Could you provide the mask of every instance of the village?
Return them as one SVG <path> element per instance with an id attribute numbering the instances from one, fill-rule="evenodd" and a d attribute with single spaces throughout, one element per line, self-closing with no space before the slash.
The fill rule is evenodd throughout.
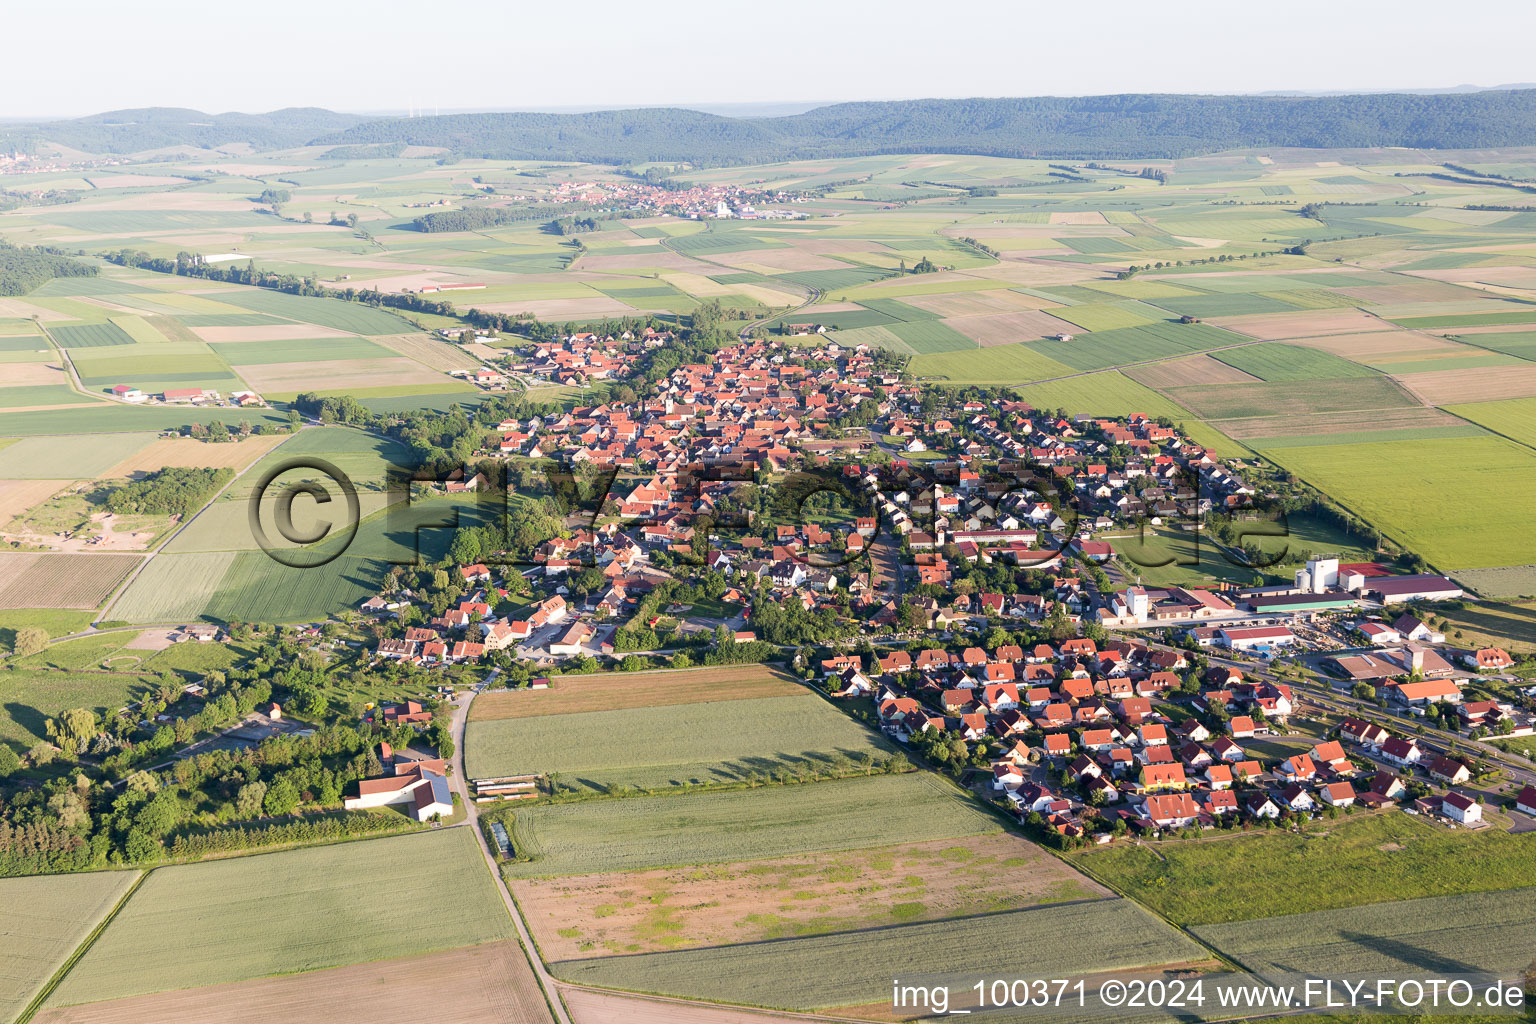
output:
<path id="1" fill-rule="evenodd" d="M 754 645 L 757 660 L 790 658 L 810 675 L 815 660 L 831 694 L 868 703 L 885 733 L 925 754 L 951 743 L 954 762 L 989 772 L 986 795 L 1006 800 L 1022 820 L 1074 841 L 1271 821 L 1395 805 L 1469 827 L 1482 827 L 1480 782 L 1536 782 L 1488 749 L 1426 736 L 1425 724 L 1465 737 L 1532 735 L 1531 702 L 1508 654 L 1497 648 L 1459 649 L 1410 610 L 1465 596 L 1447 577 L 1313 555 L 1286 580 L 1251 585 L 1151 586 L 1132 581 L 1112 539 L 1137 522 L 1202 531 L 1213 516 L 1252 517 L 1262 511 L 1264 486 L 1169 426 L 1142 415 L 1097 420 L 1035 410 L 1021 402 L 937 401 L 870 351 L 755 339 L 722 350 L 712 364 L 681 364 L 647 396 L 498 425 L 499 444 L 483 453 L 515 466 L 551 458 L 584 473 L 615 472 L 608 492 L 510 565 L 490 560 L 455 568 L 461 599 L 438 615 L 422 615 L 408 593 L 379 593 L 359 609 L 382 624 L 376 659 L 419 666 L 522 665 L 539 686 L 568 666 L 686 664 L 721 644 Z M 561 366 L 656 341 L 581 334 L 531 346 L 533 366 Z M 451 485 L 461 491 L 488 489 L 483 475 Z"/>

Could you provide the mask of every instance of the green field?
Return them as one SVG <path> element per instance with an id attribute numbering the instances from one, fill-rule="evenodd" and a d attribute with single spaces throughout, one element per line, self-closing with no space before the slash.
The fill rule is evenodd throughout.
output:
<path id="1" fill-rule="evenodd" d="M 1072 857 L 1073 865 L 1144 904 L 1179 926 L 1218 924 L 1426 897 L 1517 888 L 1529 885 L 1536 835 L 1514 835 L 1496 828 L 1469 834 L 1391 810 L 1377 814 L 1350 816 L 1314 825 L 1304 837 L 1285 832 L 1259 831 L 1216 841 L 1163 843 L 1153 852 L 1150 847 L 1120 844 Z M 1328 884 L 1303 884 L 1298 881 L 1322 874 Z"/>
<path id="2" fill-rule="evenodd" d="M 752 772 L 766 773 L 778 769 L 855 767 L 853 758 L 888 756 L 890 747 L 873 733 L 812 693 L 789 696 L 471 722 L 465 740 L 466 771 L 473 777 L 558 772 L 562 783 L 597 789 L 614 784 L 646 787 L 743 780 Z"/>
<path id="3" fill-rule="evenodd" d="M 1536 887 L 1494 893 L 1483 892 L 1415 900 L 1194 928 L 1192 933 L 1253 972 L 1281 971 L 1328 975 L 1360 975 L 1403 978 L 1427 970 L 1434 974 L 1467 974 L 1485 972 L 1516 978 L 1528 971 L 1536 941 Z"/>
<path id="4" fill-rule="evenodd" d="M 997 832 L 999 826 L 958 789 L 924 772 L 732 790 L 538 805 L 517 809 L 513 831 L 515 851 L 532 860 L 503 866 L 509 876 L 534 877 L 733 861 Z"/>
<path id="5" fill-rule="evenodd" d="M 552 973 L 574 983 L 785 1009 L 810 1010 L 889 1001 L 892 976 L 953 975 L 952 990 L 967 990 L 977 977 L 1030 978 L 1076 975 L 1206 959 L 1203 949 L 1128 900 L 1111 898 L 1068 905 L 1048 906 L 989 915 L 775 941 L 552 963 Z"/>
<path id="6" fill-rule="evenodd" d="M 1536 493 L 1536 452 L 1492 436 L 1269 449 L 1263 454 L 1323 491 L 1441 569 L 1478 568 L 1536 561 L 1536 538 L 1525 528 Z"/>
<path id="7" fill-rule="evenodd" d="M 1210 325 L 1160 322 L 1096 332 L 1067 341 L 1051 340 L 1026 343 L 1029 348 L 1075 369 L 1087 371 L 1139 362 L 1164 359 L 1244 343 L 1249 339 Z"/>
<path id="8" fill-rule="evenodd" d="M 1290 382 L 1345 378 L 1369 377 L 1374 375 L 1370 368 L 1319 350 L 1280 343 L 1265 343 L 1221 351 L 1214 354 L 1214 358 L 1268 382 Z"/>
<path id="9" fill-rule="evenodd" d="M 1418 404 L 1397 385 L 1385 377 L 1367 376 L 1334 380 L 1305 380 L 1268 383 L 1217 384 L 1185 386 L 1166 389 L 1170 396 L 1203 418 L 1212 420 L 1372 409 L 1401 408 Z"/>
<path id="10" fill-rule="evenodd" d="M 507 939 L 515 933 L 469 829 L 450 829 L 156 869 L 49 998 L 48 1006 L 62 1006 L 313 970 Z M 397 901 L 379 897 L 382 882 L 412 873 L 419 866 L 431 895 L 430 907 L 403 920 Z"/>
<path id="11" fill-rule="evenodd" d="M 365 359 L 396 359 L 398 354 L 359 337 L 347 338 L 301 339 L 254 342 L 218 343 L 209 346 L 231 365 L 240 366 L 330 360 Z"/>
<path id="12" fill-rule="evenodd" d="M 0 906 L 5 906 L 5 919 L 0 934 L 0 1020 L 12 1021 L 35 997 L 128 890 L 139 874 L 135 871 L 113 871 L 0 879 Z"/>
<path id="13" fill-rule="evenodd" d="M 951 384 L 1001 385 L 1022 383 L 1073 374 L 1073 368 L 1041 354 L 1021 343 L 993 347 L 915 356 L 910 362 L 909 369 L 914 375 L 924 378 L 939 378 Z"/>
<path id="14" fill-rule="evenodd" d="M 1524 398 L 1449 406 L 1445 407 L 1447 411 L 1525 445 L 1536 447 L 1536 398 Z"/>
<path id="15" fill-rule="evenodd" d="M 1409 317 L 1394 319 L 1394 324 L 1413 329 L 1427 329 L 1536 323 L 1536 304 L 1526 304 L 1523 309 L 1497 312 L 1454 314 Z"/>
<path id="16" fill-rule="evenodd" d="M 41 437 L 27 437 L 0 449 L 0 479 L 80 479 L 96 477 L 143 448 L 156 438 L 150 433 L 122 433 L 109 435 L 87 434 Z"/>
<path id="17" fill-rule="evenodd" d="M 218 301 L 230 303 L 259 313 L 265 313 L 361 335 L 385 335 L 415 331 L 414 325 L 391 313 L 366 305 L 339 300 L 289 294 L 266 289 L 250 289 L 215 293 Z"/>
<path id="18" fill-rule="evenodd" d="M 937 320 L 930 320 L 910 323 L 890 324 L 886 329 L 899 338 L 916 354 L 931 354 L 964 350 L 973 350 L 977 348 L 975 341 Z"/>
<path id="19" fill-rule="evenodd" d="M 135 344 L 135 339 L 120 327 L 110 322 L 55 326 L 47 329 L 57 343 L 66 348 L 89 348 L 122 346 Z"/>

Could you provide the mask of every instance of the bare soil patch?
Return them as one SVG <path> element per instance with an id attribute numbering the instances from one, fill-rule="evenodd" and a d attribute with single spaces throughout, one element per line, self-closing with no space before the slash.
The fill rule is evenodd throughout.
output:
<path id="1" fill-rule="evenodd" d="M 515 881 L 511 883 L 546 959 L 559 960 L 760 941 L 916 921 L 945 919 L 1108 895 L 1108 891 L 1029 842 L 1006 833 L 850 851 L 682 868 Z"/>
<path id="2" fill-rule="evenodd" d="M 62 368 L 58 364 L 43 362 L 15 362 L 5 364 L 4 372 L 0 374 L 0 388 L 45 385 L 67 385 L 68 380 Z"/>
<path id="3" fill-rule="evenodd" d="M 111 479 L 152 472 L 167 467 L 232 468 L 241 471 L 284 441 L 288 435 L 253 435 L 237 442 L 211 443 L 189 438 L 163 438 L 155 440 L 142 450 L 119 463 L 101 475 L 100 479 Z"/>
<path id="4" fill-rule="evenodd" d="M 1211 421 L 1220 431 L 1237 440 L 1268 437 L 1297 436 L 1331 433 L 1341 434 L 1363 431 L 1405 430 L 1464 425 L 1465 421 L 1437 409 L 1409 407 L 1398 409 L 1379 409 L 1329 413 L 1265 416 Z"/>
<path id="5" fill-rule="evenodd" d="M 1536 365 L 1524 366 L 1502 366 L 1495 369 L 1479 368 L 1433 371 L 1399 375 L 1394 378 L 1429 405 L 1439 405 L 1498 400 L 1536 396 Z"/>
<path id="6" fill-rule="evenodd" d="M 478 308 L 492 312 L 514 314 L 526 312 L 541 319 L 559 321 L 614 315 L 623 316 L 632 314 L 636 311 L 635 307 L 605 296 L 597 296 L 590 298 L 527 300 L 478 304 Z"/>
<path id="7" fill-rule="evenodd" d="M 479 721 L 717 701 L 748 699 L 802 694 L 807 691 L 784 672 L 763 666 L 723 666 L 704 669 L 646 673 L 610 673 L 555 678 L 548 690 L 525 689 L 484 694 L 472 706 L 471 721 Z"/>
<path id="8" fill-rule="evenodd" d="M 911 305 L 936 313 L 946 318 L 980 316 L 1029 310 L 1047 309 L 1059 305 L 1048 300 L 1007 289 L 994 289 L 985 291 L 961 292 L 911 297 L 905 300 Z"/>
<path id="9" fill-rule="evenodd" d="M 124 645 L 124 649 L 131 650 L 138 650 L 157 651 L 166 649 L 173 644 L 172 634 L 175 630 L 163 629 L 147 629 L 136 634 L 133 639 Z"/>
<path id="10" fill-rule="evenodd" d="M 40 1024 L 176 1024 L 292 1024 L 296 1021 L 324 1021 L 330 1024 L 377 1024 L 382 1021 L 432 1021 L 459 1024 L 549 1024 L 551 1018 L 536 980 L 518 942 L 510 941 L 320 971 L 45 1010 L 33 1019 Z"/>
<path id="11" fill-rule="evenodd" d="M 469 354 L 463 349 L 426 334 L 397 335 L 377 336 L 369 339 L 405 357 L 413 359 L 433 369 L 446 372 L 457 369 L 476 369 L 480 364 L 480 360 Z"/>
<path id="12" fill-rule="evenodd" d="M 803 1015 L 791 1017 L 769 1011 L 718 1005 L 706 1005 L 666 1001 L 643 996 L 592 991 L 561 985 L 561 993 L 574 1024 L 771 1024 L 775 1022 L 803 1022 L 807 1018 Z"/>
<path id="13" fill-rule="evenodd" d="M 1393 325 L 1358 309 L 1324 309 L 1248 316 L 1210 318 L 1209 322 L 1246 335 L 1265 340 L 1300 338 L 1329 334 L 1343 334 L 1394 330 Z"/>
<path id="14" fill-rule="evenodd" d="M 331 390 L 446 383 L 447 379 L 410 359 L 366 359 L 282 363 L 242 366 L 241 373 L 256 391 L 278 393 L 310 390 L 318 386 Z"/>
<path id="15" fill-rule="evenodd" d="M 47 500 L 72 482 L 68 480 L 2 480 L 0 484 L 0 528 L 13 519 Z"/>
<path id="16" fill-rule="evenodd" d="M 1080 329 L 1043 311 L 1025 310 L 1018 312 L 969 317 L 946 321 L 946 325 L 975 340 L 982 348 L 1021 342 L 1034 341 L 1060 333 L 1077 334 Z"/>
<path id="17" fill-rule="evenodd" d="M 1097 211 L 1061 211 L 1049 213 L 1049 223 L 1055 225 L 1102 225 L 1107 223 L 1102 213 Z"/>
<path id="18" fill-rule="evenodd" d="M 1122 373 L 1151 388 L 1175 387 L 1187 385 L 1231 383 L 1255 383 L 1261 379 L 1206 355 L 1199 355 L 1193 357 L 1126 368 Z"/>
<path id="19" fill-rule="evenodd" d="M 1465 354 L 1465 350 L 1443 340 L 1415 331 L 1395 329 L 1361 334 L 1349 334 L 1296 338 L 1291 343 L 1349 358 L 1356 359 L 1419 353 L 1443 350 Z"/>
<path id="20" fill-rule="evenodd" d="M 321 338 L 351 337 L 347 332 L 315 325 L 294 323 L 250 326 L 196 327 L 190 328 L 204 341 L 213 343 L 251 342 Z"/>

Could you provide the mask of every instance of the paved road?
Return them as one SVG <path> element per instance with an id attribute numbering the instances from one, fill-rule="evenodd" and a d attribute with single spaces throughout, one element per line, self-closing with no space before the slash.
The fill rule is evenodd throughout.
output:
<path id="1" fill-rule="evenodd" d="M 501 875 L 496 857 L 478 824 L 477 806 L 469 794 L 464 766 L 464 734 L 470 708 L 476 694 L 472 690 L 455 707 L 451 728 L 455 749 L 452 761 L 453 773 L 449 784 L 458 793 L 466 814 L 466 824 L 474 834 L 506 907 L 513 920 L 528 961 L 559 1024 L 572 1024 L 560 997 L 555 979 L 545 970 L 526 924 Z"/>

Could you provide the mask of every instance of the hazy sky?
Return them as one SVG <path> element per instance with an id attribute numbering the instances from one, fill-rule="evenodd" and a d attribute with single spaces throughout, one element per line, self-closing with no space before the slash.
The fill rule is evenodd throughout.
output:
<path id="1" fill-rule="evenodd" d="M 1232 0 L 1101 0 L 1092 4 L 975 0 L 951 4 L 906 0 L 782 0 L 748 3 L 725 0 L 404 3 L 397 0 L 271 0 L 246 4 L 201 0 L 79 0 L 71 4 L 7 4 L 5 60 L 0 61 L 0 117 L 75 115 L 143 105 L 185 106 L 215 112 L 311 105 L 343 110 L 404 112 L 407 107 L 495 109 L 705 104 L 1129 92 L 1239 92 L 1484 86 L 1536 80 L 1530 49 L 1536 6 L 1531 0 L 1491 0 L 1460 6 L 1440 0 L 1290 0 L 1275 5 Z"/>

